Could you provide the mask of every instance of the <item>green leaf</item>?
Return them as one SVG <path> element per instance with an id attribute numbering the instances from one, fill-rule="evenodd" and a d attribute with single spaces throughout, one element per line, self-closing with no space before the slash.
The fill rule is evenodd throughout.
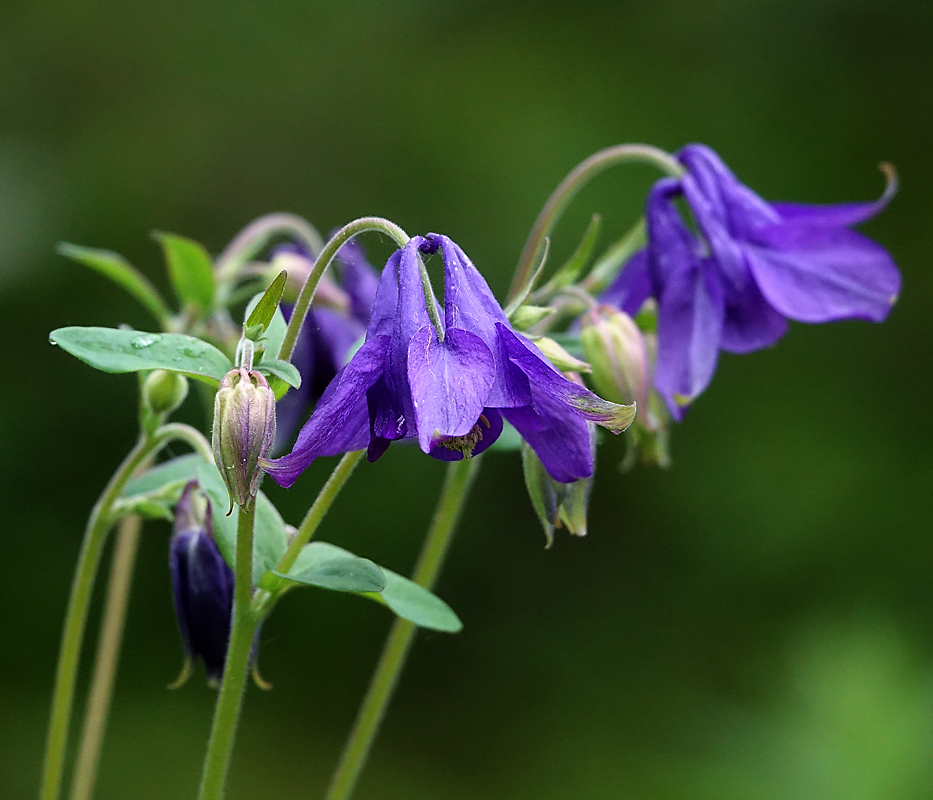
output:
<path id="1" fill-rule="evenodd" d="M 422 627 L 444 632 L 455 633 L 462 629 L 462 623 L 454 611 L 442 600 L 426 588 L 394 572 L 382 567 L 387 583 L 381 593 L 365 593 L 364 596 L 386 605 L 397 615 Z"/>
<path id="2" fill-rule="evenodd" d="M 251 337 L 255 342 L 264 334 L 272 321 L 285 288 L 288 274 L 286 270 L 282 270 L 255 305 L 245 321 L 244 330 L 253 330 L 258 329 L 258 333 Z"/>
<path id="3" fill-rule="evenodd" d="M 256 367 L 259 372 L 268 375 L 272 375 L 280 379 L 293 388 L 299 388 L 301 384 L 301 377 L 298 369 L 288 362 L 276 359 L 264 360 Z"/>
<path id="4" fill-rule="evenodd" d="M 259 363 L 265 358 L 276 359 L 287 330 L 287 323 L 280 308 L 277 308 L 273 313 L 272 319 L 266 329 L 265 334 L 258 342 Z M 251 299 L 246 308 L 247 321 L 264 296 L 263 294 L 257 294 Z"/>
<path id="5" fill-rule="evenodd" d="M 596 262 L 582 285 L 591 295 L 598 295 L 609 285 L 616 276 L 622 266 L 635 252 L 643 247 L 646 241 L 646 225 L 643 217 L 620 239 L 611 245 Z"/>
<path id="6" fill-rule="evenodd" d="M 540 460 L 529 445 L 522 443 L 522 458 L 524 478 L 529 499 L 543 529 L 546 539 L 546 548 L 550 548 L 554 542 L 555 526 L 558 520 L 558 500 L 553 481 L 548 474 Z"/>
<path id="7" fill-rule="evenodd" d="M 288 574 L 278 573 L 274 574 L 289 581 L 335 591 L 358 593 L 381 592 L 387 585 L 387 579 L 382 570 L 370 560 L 358 557 L 348 551 L 328 543 L 317 541 L 305 545 Z"/>
<path id="8" fill-rule="evenodd" d="M 129 514 L 137 514 L 147 519 L 161 519 L 171 522 L 174 518 L 172 507 L 177 501 L 177 496 L 173 502 L 168 499 L 157 500 L 142 496 L 137 496 L 117 501 L 113 509 L 113 519 L 118 519 Z"/>
<path id="9" fill-rule="evenodd" d="M 258 587 L 264 575 L 275 568 L 283 556 L 288 544 L 283 520 L 270 500 L 260 491 L 256 500 L 255 512 L 253 559 L 253 583 Z M 237 533 L 237 508 L 228 517 L 229 499 L 228 492 L 215 465 L 201 460 L 197 467 L 197 478 L 200 486 L 208 495 L 212 504 L 212 515 L 215 536 L 221 553 L 232 569 L 235 565 L 236 537 Z"/>
<path id="10" fill-rule="evenodd" d="M 597 241 L 601 225 L 601 217 L 598 213 L 594 213 L 577 248 L 567 261 L 558 269 L 547 283 L 536 293 L 536 297 L 551 297 L 561 289 L 574 283 L 588 262 Z"/>
<path id="11" fill-rule="evenodd" d="M 204 460 L 194 452 L 166 461 L 156 466 L 128 482 L 121 493 L 120 497 L 149 494 L 157 492 L 167 485 L 183 481 L 187 482 L 195 477 L 198 463 Z"/>
<path id="12" fill-rule="evenodd" d="M 67 327 L 55 330 L 50 335 L 50 342 L 95 368 L 109 373 L 122 373 L 161 369 L 184 373 L 203 380 L 219 382 L 233 366 L 227 357 L 211 344 L 189 335 L 149 333 L 130 330 L 95 327 Z"/>
<path id="13" fill-rule="evenodd" d="M 150 311 L 159 323 L 164 323 L 171 315 L 171 311 L 157 290 L 146 277 L 119 254 L 106 250 L 89 248 L 62 242 L 57 245 L 56 250 L 59 254 L 97 271 L 125 289 Z"/>
<path id="14" fill-rule="evenodd" d="M 203 310 L 209 309 L 213 302 L 216 285 L 211 258 L 202 245 L 190 239 L 176 235 L 157 231 L 153 235 L 163 248 L 171 280 L 176 293 L 183 302 L 191 303 Z"/>
<path id="15" fill-rule="evenodd" d="M 513 300 L 505 307 L 504 312 L 506 316 L 510 318 L 513 313 L 521 306 L 522 306 L 539 279 L 545 265 L 549 253 L 550 243 L 550 238 L 545 236 L 541 253 L 540 259 L 535 269 L 532 270 L 530 275 L 524 286 L 520 290 Z"/>

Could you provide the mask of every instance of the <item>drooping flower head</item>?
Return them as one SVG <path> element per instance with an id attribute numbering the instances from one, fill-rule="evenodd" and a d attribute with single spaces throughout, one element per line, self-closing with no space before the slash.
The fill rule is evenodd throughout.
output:
<path id="1" fill-rule="evenodd" d="M 218 684 L 222 677 L 229 638 L 234 588 L 234 574 L 223 558 L 214 539 L 211 504 L 193 480 L 186 487 L 176 507 L 173 535 L 171 539 L 169 559 L 175 610 L 187 658 L 191 661 L 202 658 L 209 682 Z"/>
<path id="2" fill-rule="evenodd" d="M 302 375 L 301 388 L 289 392 L 277 405 L 277 448 L 289 441 L 330 382 L 349 359 L 353 348 L 364 336 L 371 317 L 378 281 L 378 273 L 368 262 L 361 246 L 356 241 L 350 241 L 341 247 L 335 258 L 336 274 L 332 280 L 327 274 L 322 278 L 297 340 L 292 361 Z M 313 261 L 307 251 L 294 243 L 276 249 L 273 258 L 275 264 L 288 270 L 290 278 L 295 275 L 298 288 L 312 268 Z M 286 319 L 290 318 L 291 306 L 282 304 Z"/>
<path id="3" fill-rule="evenodd" d="M 500 436 L 504 417 L 524 436 L 556 481 L 570 482 L 593 474 L 593 458 L 586 421 L 594 421 L 617 433 L 628 427 L 635 408 L 608 403 L 562 375 L 529 340 L 514 331 L 486 283 L 464 252 L 446 236 L 415 237 L 389 258 L 380 280 L 365 343 L 328 387 L 289 455 L 262 464 L 278 483 L 288 487 L 315 458 L 367 447 L 370 461 L 378 459 L 393 440 L 416 438 L 423 452 L 442 460 L 457 460 L 481 453 Z M 426 301 L 419 257 L 440 252 L 444 263 L 445 300 L 442 315 L 433 296 Z M 439 332 L 431 322 L 426 302 L 433 303 L 441 318 Z"/>
<path id="4" fill-rule="evenodd" d="M 719 351 L 746 353 L 774 344 L 787 330 L 787 320 L 818 323 L 847 319 L 885 320 L 900 290 L 900 275 L 889 254 L 880 245 L 849 229 L 881 212 L 897 189 L 892 170 L 888 171 L 889 183 L 884 195 L 876 202 L 829 205 L 768 203 L 739 181 L 711 148 L 696 144 L 683 148 L 676 156 L 686 171 L 680 178 L 661 179 L 652 189 L 645 207 L 649 244 L 632 259 L 603 297 L 633 316 L 649 295 L 658 300 L 658 349 L 655 385 L 677 420 L 709 383 L 715 370 Z M 684 222 L 674 201 L 684 198 L 699 231 L 695 234 Z"/>

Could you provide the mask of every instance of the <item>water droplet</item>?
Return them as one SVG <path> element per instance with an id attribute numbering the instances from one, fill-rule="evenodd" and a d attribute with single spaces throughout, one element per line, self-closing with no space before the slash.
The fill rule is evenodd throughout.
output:
<path id="1" fill-rule="evenodd" d="M 157 334 L 143 334 L 131 340 L 130 345 L 135 349 L 144 349 L 153 345 L 159 340 L 160 336 Z"/>

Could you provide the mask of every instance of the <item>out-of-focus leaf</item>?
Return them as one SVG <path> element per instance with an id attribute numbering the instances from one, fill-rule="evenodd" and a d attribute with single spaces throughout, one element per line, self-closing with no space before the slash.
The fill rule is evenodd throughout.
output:
<path id="1" fill-rule="evenodd" d="M 171 311 L 158 291 L 146 277 L 122 256 L 112 251 L 89 248 L 62 242 L 57 245 L 56 250 L 59 254 L 95 270 L 123 288 L 147 308 L 160 323 L 164 323 L 171 315 Z"/>
<path id="2" fill-rule="evenodd" d="M 162 245 L 172 283 L 176 293 L 181 301 L 191 303 L 203 310 L 209 309 L 213 302 L 216 286 L 211 258 L 203 246 L 199 243 L 187 238 L 173 234 L 161 232 L 154 232 L 153 236 Z"/>

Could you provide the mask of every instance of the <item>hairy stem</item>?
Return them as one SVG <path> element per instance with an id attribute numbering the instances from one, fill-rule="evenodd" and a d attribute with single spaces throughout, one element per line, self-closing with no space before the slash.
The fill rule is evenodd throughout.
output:
<path id="1" fill-rule="evenodd" d="M 527 281 L 532 266 L 536 261 L 545 238 L 550 235 L 568 205 L 584 185 L 597 175 L 614 165 L 628 163 L 646 163 L 654 165 L 667 174 L 676 177 L 682 174 L 683 168 L 669 153 L 653 146 L 642 144 L 623 144 L 607 148 L 592 155 L 576 166 L 563 180 L 553 192 L 539 214 L 526 241 L 514 275 L 509 294 L 510 300 L 518 294 Z"/>
<path id="2" fill-rule="evenodd" d="M 199 800 L 220 800 L 223 795 L 248 674 L 251 649 L 259 619 L 252 612 L 252 556 L 255 516 L 254 511 L 255 505 L 252 500 L 248 506 L 239 507 L 236 549 L 236 563 L 233 613 L 230 639 L 227 652 L 222 683 L 217 703 L 200 785 Z"/>
<path id="3" fill-rule="evenodd" d="M 327 793 L 325 800 L 349 800 L 384 716 L 413 640 L 417 626 L 398 617 L 394 622 L 348 741 Z M 434 585 L 442 566 L 478 468 L 478 459 L 465 459 L 449 465 L 445 484 L 413 576 L 415 582 L 429 589 Z"/>

